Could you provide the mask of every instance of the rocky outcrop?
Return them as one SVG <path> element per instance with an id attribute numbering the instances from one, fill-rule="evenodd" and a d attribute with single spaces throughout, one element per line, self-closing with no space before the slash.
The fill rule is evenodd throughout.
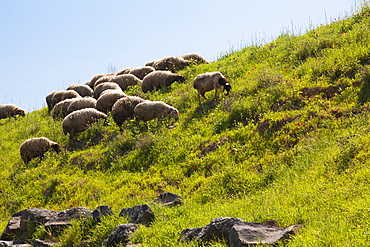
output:
<path id="1" fill-rule="evenodd" d="M 138 224 L 130 223 L 127 224 L 121 224 L 115 227 L 114 229 L 109 235 L 103 242 L 103 245 L 108 247 L 113 246 L 115 246 L 119 244 L 127 244 L 130 240 L 130 239 L 133 234 L 139 227 L 140 226 Z"/>
<path id="2" fill-rule="evenodd" d="M 160 194 L 156 200 L 158 202 L 166 206 L 169 206 L 180 205 L 184 202 L 182 202 L 182 197 L 176 194 L 170 192 L 167 192 Z"/>
<path id="3" fill-rule="evenodd" d="M 140 205 L 129 208 L 125 208 L 121 210 L 119 216 L 124 217 L 128 217 L 131 223 L 147 225 L 153 221 L 155 217 L 154 213 L 151 209 L 147 204 L 142 204 L 144 205 Z"/>
<path id="4" fill-rule="evenodd" d="M 208 225 L 198 228 L 189 228 L 182 231 L 179 239 L 183 241 L 194 240 L 201 242 L 215 241 L 225 239 L 230 247 L 237 247 L 248 246 L 251 244 L 257 244 L 261 243 L 268 244 L 272 244 L 280 240 L 285 238 L 291 234 L 295 234 L 298 229 L 302 227 L 301 225 L 294 225 L 284 228 L 279 227 L 264 223 L 248 223 L 238 218 L 230 217 L 220 217 L 212 220 Z"/>

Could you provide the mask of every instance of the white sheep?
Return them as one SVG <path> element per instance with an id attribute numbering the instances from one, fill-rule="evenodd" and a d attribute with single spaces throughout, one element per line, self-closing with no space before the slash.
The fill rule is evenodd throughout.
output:
<path id="1" fill-rule="evenodd" d="M 151 73 L 156 70 L 152 67 L 150 66 L 144 66 L 140 67 L 132 68 L 129 73 L 129 74 L 133 74 L 134 75 L 141 80 L 143 80 L 143 78 L 147 75 Z"/>
<path id="2" fill-rule="evenodd" d="M 13 104 L 0 104 L 0 119 L 9 118 L 14 117 L 18 115 L 21 116 L 25 116 L 25 111 L 17 106 Z"/>
<path id="3" fill-rule="evenodd" d="M 96 109 L 104 113 L 111 111 L 114 104 L 118 99 L 125 97 L 127 97 L 127 96 L 121 89 L 119 90 L 107 90 L 103 92 L 97 100 L 96 107 Z"/>
<path id="4" fill-rule="evenodd" d="M 114 120 L 115 123 L 119 126 L 120 130 L 121 132 L 122 130 L 122 124 L 127 120 L 134 118 L 134 109 L 136 105 L 145 101 L 145 100 L 139 97 L 135 96 L 128 96 L 119 99 L 116 101 L 112 108 L 112 116 Z"/>
<path id="5" fill-rule="evenodd" d="M 78 133 L 83 132 L 89 128 L 91 124 L 99 120 L 100 119 L 107 119 L 107 115 L 93 108 L 83 108 L 85 109 L 78 110 L 71 113 L 66 116 L 63 121 L 62 124 L 63 131 L 65 135 L 69 134 L 70 138 L 70 143 L 77 142 L 75 135 Z"/>
<path id="6" fill-rule="evenodd" d="M 178 114 L 179 114 L 177 109 L 161 101 L 148 101 L 148 100 L 141 103 L 137 104 L 135 108 L 134 109 L 134 114 L 136 118 L 137 121 L 143 121 L 145 122 L 156 118 L 160 121 L 165 117 L 169 115 L 176 120 L 178 119 Z"/>
<path id="7" fill-rule="evenodd" d="M 229 93 L 231 89 L 231 87 L 226 78 L 219 72 L 206 72 L 208 73 L 201 74 L 197 76 L 194 80 L 194 87 L 198 92 L 198 100 L 200 104 L 200 95 L 202 95 L 206 100 L 205 93 L 212 90 L 215 90 L 215 97 L 217 97 L 218 93 L 218 89 L 222 87 L 223 86 L 225 91 L 226 89 L 227 93 Z"/>
<path id="8" fill-rule="evenodd" d="M 74 85 L 68 86 L 66 90 L 73 90 L 77 92 L 81 97 L 91 97 L 93 96 L 93 92 L 92 88 L 91 88 L 87 85 L 81 84 L 78 84 Z"/>
<path id="9" fill-rule="evenodd" d="M 69 114 L 74 111 L 86 108 L 96 108 L 97 101 L 95 98 L 89 97 L 86 97 L 82 98 L 77 98 L 72 101 L 67 108 L 66 113 Z"/>
<path id="10" fill-rule="evenodd" d="M 169 71 L 155 71 L 144 77 L 144 78 L 141 85 L 142 85 L 142 91 L 145 93 L 149 91 L 152 91 L 163 87 L 167 87 L 169 86 L 176 81 L 181 82 L 185 82 L 185 78 L 181 75 L 173 73 Z"/>
<path id="11" fill-rule="evenodd" d="M 190 65 L 190 61 L 186 60 L 181 57 L 177 57 L 171 56 L 170 57 L 166 57 L 159 60 L 155 62 L 153 66 L 155 70 L 164 70 L 174 72 L 181 70 Z"/>
<path id="12" fill-rule="evenodd" d="M 61 149 L 60 145 L 57 143 L 52 141 L 45 137 L 37 137 L 39 138 L 34 138 L 28 139 L 21 144 L 20 149 L 20 155 L 25 164 L 28 164 L 31 159 L 38 157 L 42 160 L 44 156 L 45 152 L 52 148 L 55 152 L 60 153 Z"/>
<path id="13" fill-rule="evenodd" d="M 141 84 L 142 80 L 141 80 L 134 75 L 132 74 L 121 74 L 123 75 L 111 76 L 103 77 L 98 80 L 95 84 L 95 88 L 100 84 L 107 82 L 115 83 L 119 85 L 122 90 L 126 90 L 128 88 L 126 87 L 133 86 L 139 84 Z"/>
<path id="14" fill-rule="evenodd" d="M 97 99 L 98 99 L 103 91 L 111 89 L 115 90 L 122 91 L 122 90 L 118 84 L 113 82 L 103 82 L 95 87 L 94 92 L 94 98 Z"/>
<path id="15" fill-rule="evenodd" d="M 192 52 L 194 53 L 190 53 L 179 56 L 186 60 L 190 61 L 192 63 L 197 65 L 205 63 L 208 63 L 206 59 L 199 54 L 200 53 Z"/>

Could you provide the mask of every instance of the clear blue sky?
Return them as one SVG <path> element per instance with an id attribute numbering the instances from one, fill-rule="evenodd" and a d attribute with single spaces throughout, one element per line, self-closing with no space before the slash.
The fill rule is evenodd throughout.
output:
<path id="1" fill-rule="evenodd" d="M 364 1 L 356 0 L 263 0 L 259 1 L 243 0 L 130 0 L 0 0 L 0 103 L 14 103 L 29 112 L 46 106 L 45 97 L 50 92 L 61 90 L 73 84 L 82 84 L 91 79 L 95 74 L 107 72 L 112 66 L 118 69 L 141 66 L 148 61 L 169 56 L 176 56 L 191 52 L 198 52 L 210 61 L 215 60 L 222 53 L 250 44 L 256 40 L 263 42 L 268 41 L 282 33 L 293 29 L 295 33 L 303 33 L 309 29 L 350 15 Z"/>

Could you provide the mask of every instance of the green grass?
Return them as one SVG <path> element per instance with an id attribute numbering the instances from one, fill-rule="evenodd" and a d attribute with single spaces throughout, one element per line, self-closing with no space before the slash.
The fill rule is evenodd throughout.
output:
<path id="1" fill-rule="evenodd" d="M 111 118 L 109 126 L 99 122 L 78 137 L 86 141 L 86 145 L 70 147 L 61 127 L 61 120 L 53 120 L 45 108 L 16 119 L 0 120 L 0 161 L 2 165 L 0 185 L 0 226 L 4 229 L 12 214 L 26 208 L 36 207 L 59 211 L 80 206 L 92 209 L 100 205 L 110 205 L 116 215 L 104 218 L 100 224 L 92 224 L 89 220 L 77 221 L 58 238 L 64 246 L 78 246 L 83 240 L 90 240 L 97 246 L 116 225 L 128 221 L 117 216 L 122 208 L 153 202 L 160 193 L 169 191 L 181 195 L 184 202 L 183 206 L 169 208 L 154 204 L 150 204 L 157 217 L 150 227 L 142 226 L 133 238 L 133 242 L 147 246 L 200 246 L 196 242 L 178 243 L 179 233 L 186 228 L 204 226 L 214 218 L 223 216 L 238 217 L 249 222 L 259 222 L 274 218 L 281 227 L 297 224 L 305 225 L 299 234 L 280 244 L 286 246 L 366 246 L 370 241 L 370 231 L 368 221 L 370 214 L 370 134 L 369 110 L 370 92 L 370 8 L 365 5 L 359 11 L 344 19 L 310 30 L 299 36 L 284 34 L 264 46 L 249 46 L 226 54 L 216 61 L 181 71 L 188 83 L 180 84 L 174 83 L 170 88 L 144 94 L 139 87 L 133 87 L 126 93 L 152 100 L 162 100 L 175 106 L 180 112 L 180 118 L 173 128 L 167 128 L 171 121 L 161 124 L 151 120 L 147 126 L 128 123 L 121 134 Z M 203 102 L 203 110 L 199 109 L 196 91 L 190 82 L 199 74 L 209 71 L 220 71 L 228 78 L 233 88 L 229 96 L 223 95 L 213 101 L 213 92 L 206 93 L 208 100 Z M 45 136 L 65 147 L 59 155 L 49 151 L 43 161 L 35 159 L 25 166 L 19 155 L 19 146 L 26 138 Z M 333 98 L 321 94 L 308 98 L 300 97 L 302 88 L 338 86 L 345 86 Z M 46 236 L 44 229 L 39 229 L 35 236 Z M 226 246 L 223 241 L 211 243 L 211 246 Z"/>

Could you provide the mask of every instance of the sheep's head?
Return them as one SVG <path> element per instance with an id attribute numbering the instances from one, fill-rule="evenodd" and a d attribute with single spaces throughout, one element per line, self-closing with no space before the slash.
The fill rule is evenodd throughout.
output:
<path id="1" fill-rule="evenodd" d="M 178 120 L 179 116 L 178 118 L 178 110 L 174 108 L 173 108 L 169 111 L 169 115 L 176 120 Z"/>
<path id="2" fill-rule="evenodd" d="M 177 75 L 176 79 L 177 81 L 183 83 L 181 82 L 185 82 L 185 77 L 181 75 Z"/>
<path id="3" fill-rule="evenodd" d="M 25 116 L 25 111 L 21 109 L 18 109 L 15 111 L 16 115 Z"/>
<path id="4" fill-rule="evenodd" d="M 51 146 L 52 149 L 57 153 L 59 153 L 61 150 L 61 148 L 59 144 L 57 143 L 53 143 Z"/>
<path id="5" fill-rule="evenodd" d="M 224 86 L 224 91 L 228 92 L 225 94 L 228 95 L 229 95 L 230 92 L 232 87 L 231 86 L 229 83 L 226 83 Z"/>

